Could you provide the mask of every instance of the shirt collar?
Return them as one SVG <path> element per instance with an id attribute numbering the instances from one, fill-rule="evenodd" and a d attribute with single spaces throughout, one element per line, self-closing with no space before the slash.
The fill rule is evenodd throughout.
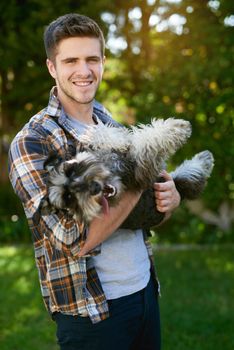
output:
<path id="1" fill-rule="evenodd" d="M 46 111 L 50 116 L 58 118 L 60 124 L 62 124 L 66 123 L 66 116 L 64 112 L 63 114 L 63 108 L 57 96 L 57 87 L 55 86 L 51 89 L 50 94 L 50 96 L 48 105 L 46 109 Z M 94 99 L 93 111 L 93 115 L 94 115 L 100 119 L 104 124 L 107 123 L 111 124 L 114 126 L 121 126 L 117 122 L 112 119 L 110 115 L 102 105 L 95 100 Z"/>
<path id="2" fill-rule="evenodd" d="M 47 113 L 51 116 L 57 117 L 59 118 L 62 114 L 62 108 L 61 104 L 58 99 L 57 96 L 57 87 L 55 86 L 51 89 L 50 94 L 49 102 L 47 108 Z"/>

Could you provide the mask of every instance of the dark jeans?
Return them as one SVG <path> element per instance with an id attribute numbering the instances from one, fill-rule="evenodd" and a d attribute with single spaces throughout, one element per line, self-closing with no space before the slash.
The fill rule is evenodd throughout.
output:
<path id="1" fill-rule="evenodd" d="M 154 286 L 151 280 L 146 288 L 141 291 L 131 295 L 108 301 L 110 313 L 110 318 L 93 325 L 88 317 L 76 317 L 57 313 L 53 316 L 57 324 L 57 337 L 61 350 L 152 350 L 160 350 L 160 322 L 158 301 Z"/>

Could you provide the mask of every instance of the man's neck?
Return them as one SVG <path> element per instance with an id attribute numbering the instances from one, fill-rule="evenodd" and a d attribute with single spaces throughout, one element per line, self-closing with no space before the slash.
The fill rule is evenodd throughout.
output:
<path id="1" fill-rule="evenodd" d="M 83 123 L 88 124 L 93 124 L 94 122 L 92 117 L 93 115 L 93 102 L 85 104 L 80 104 L 75 101 L 72 101 L 72 100 L 68 102 L 63 101 L 63 98 L 58 97 L 61 103 L 66 114 Z"/>
<path id="2" fill-rule="evenodd" d="M 93 115 L 93 105 L 85 105 L 79 104 L 81 105 L 77 105 L 76 108 L 66 108 L 66 106 L 63 106 L 63 108 L 66 114 L 79 121 L 85 124 L 93 124 L 94 122 L 92 117 Z"/>

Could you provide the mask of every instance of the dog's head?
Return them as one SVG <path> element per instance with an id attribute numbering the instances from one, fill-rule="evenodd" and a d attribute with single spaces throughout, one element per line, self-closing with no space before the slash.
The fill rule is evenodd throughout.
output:
<path id="1" fill-rule="evenodd" d="M 88 223 L 102 212 L 107 213 L 109 208 L 107 199 L 114 196 L 121 191 L 121 184 L 119 178 L 113 175 L 107 167 L 95 157 L 95 155 L 89 152 L 79 152 L 74 159 L 64 161 L 56 155 L 49 156 L 44 165 L 49 174 L 48 183 L 48 201 L 43 203 L 43 211 L 45 214 L 47 208 L 47 213 L 52 208 L 66 210 L 80 220 L 84 220 Z"/>

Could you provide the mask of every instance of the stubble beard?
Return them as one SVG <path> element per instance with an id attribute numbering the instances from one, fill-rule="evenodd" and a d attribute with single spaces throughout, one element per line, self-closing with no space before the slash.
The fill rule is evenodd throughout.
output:
<path id="1" fill-rule="evenodd" d="M 92 95 L 86 98 L 80 98 L 77 96 L 71 91 L 67 88 L 63 86 L 65 85 L 59 80 L 58 79 L 58 84 L 64 96 L 73 102 L 79 103 L 80 104 L 84 104 L 86 105 L 91 103 L 94 101 L 99 84 L 97 86 Z"/>

